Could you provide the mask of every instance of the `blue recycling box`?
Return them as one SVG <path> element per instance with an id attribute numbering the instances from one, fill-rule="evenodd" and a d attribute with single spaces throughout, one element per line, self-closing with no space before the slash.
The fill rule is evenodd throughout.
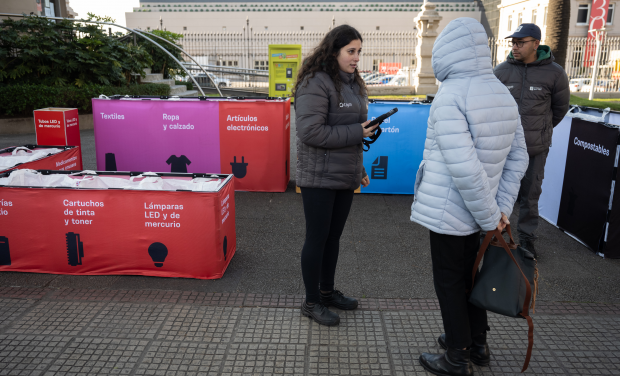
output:
<path id="1" fill-rule="evenodd" d="M 414 194 L 414 186 L 416 174 L 423 157 L 424 145 L 426 137 L 427 123 L 430 110 L 430 104 L 421 104 L 399 101 L 378 101 L 369 103 L 368 112 L 368 119 L 373 119 L 395 107 L 399 108 L 398 112 L 389 118 L 381 126 L 383 132 L 376 142 L 370 146 L 370 150 L 364 153 L 364 165 L 370 180 L 369 186 L 361 189 L 361 193 L 408 194 Z"/>

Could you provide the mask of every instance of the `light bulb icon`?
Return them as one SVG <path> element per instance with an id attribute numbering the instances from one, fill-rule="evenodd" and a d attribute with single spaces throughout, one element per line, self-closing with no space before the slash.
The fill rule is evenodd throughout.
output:
<path id="1" fill-rule="evenodd" d="M 155 267 L 162 267 L 165 260 L 168 254 L 168 249 L 164 244 L 157 242 L 150 244 L 148 252 L 154 263 Z"/>

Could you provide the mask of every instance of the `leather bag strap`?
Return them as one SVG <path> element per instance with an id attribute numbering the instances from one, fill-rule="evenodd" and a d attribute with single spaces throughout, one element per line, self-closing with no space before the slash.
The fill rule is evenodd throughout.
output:
<path id="1" fill-rule="evenodd" d="M 478 270 L 479 265 L 494 235 L 495 229 L 494 231 L 488 232 L 487 233 L 482 243 L 477 256 L 472 272 L 472 285 L 470 289 L 466 291 L 469 293 L 473 288 L 474 284 L 475 276 Z"/>
<path id="2" fill-rule="evenodd" d="M 526 294 L 523 307 L 520 315 L 526 319 L 528 324 L 528 346 L 524 363 L 522 370 L 522 373 L 528 368 L 531 356 L 533 345 L 533 321 L 529 314 L 529 307 L 532 294 L 530 283 L 510 250 L 511 247 L 507 244 L 500 231 L 496 229 L 487 233 L 481 246 L 475 263 L 472 272 L 472 290 L 473 288 L 474 279 L 478 270 L 479 264 L 491 241 L 494 236 L 501 246 L 506 252 L 521 273 L 526 285 Z M 510 225 L 506 225 L 506 230 L 509 235 L 511 245 L 515 244 L 511 231 Z"/>

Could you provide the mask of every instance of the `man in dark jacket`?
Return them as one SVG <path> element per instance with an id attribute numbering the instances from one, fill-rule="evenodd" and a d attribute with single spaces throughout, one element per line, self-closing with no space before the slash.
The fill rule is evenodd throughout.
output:
<path id="1" fill-rule="evenodd" d="M 521 24 L 513 34 L 506 38 L 511 38 L 512 50 L 505 62 L 493 69 L 496 76 L 510 91 L 518 105 L 529 156 L 529 166 L 522 180 L 519 195 L 520 206 L 518 228 L 520 244 L 537 256 L 534 244 L 536 238 L 535 231 L 538 226 L 538 201 L 542 191 L 542 183 L 544 176 L 544 169 L 552 138 L 553 128 L 563 119 L 569 108 L 570 94 L 567 75 L 561 66 L 554 62 L 554 57 L 549 46 L 540 45 L 541 33 L 540 28 L 534 24 Z"/>

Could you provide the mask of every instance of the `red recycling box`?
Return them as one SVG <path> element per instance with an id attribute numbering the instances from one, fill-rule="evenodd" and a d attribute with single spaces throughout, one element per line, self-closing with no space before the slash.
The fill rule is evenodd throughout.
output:
<path id="1" fill-rule="evenodd" d="M 0 158 L 6 157 L 11 158 L 16 149 L 27 149 L 34 152 L 45 151 L 51 149 L 62 149 L 63 151 L 53 154 L 47 154 L 43 153 L 41 157 L 31 161 L 25 162 L 10 166 L 5 166 L 0 159 L 0 173 L 17 169 L 50 170 L 61 170 L 59 171 L 76 170 L 80 171 L 83 169 L 82 164 L 81 152 L 79 146 L 59 146 L 37 145 L 24 145 L 24 146 L 4 148 L 0 150 Z"/>
<path id="2" fill-rule="evenodd" d="M 45 188 L 0 185 L 0 271 L 9 271 L 85 275 L 133 275 L 214 279 L 222 277 L 236 250 L 234 184 L 232 175 L 219 175 L 221 186 L 214 192 L 113 189 Z M 98 172 L 99 176 L 127 179 L 138 173 L 114 173 Z M 202 174 L 158 174 L 164 179 L 173 178 L 190 179 Z"/>
<path id="3" fill-rule="evenodd" d="M 56 145 L 81 146 L 81 142 L 79 128 L 79 118 L 77 109 L 61 108 L 45 108 L 34 111 L 35 128 L 37 144 L 44 145 Z"/>

